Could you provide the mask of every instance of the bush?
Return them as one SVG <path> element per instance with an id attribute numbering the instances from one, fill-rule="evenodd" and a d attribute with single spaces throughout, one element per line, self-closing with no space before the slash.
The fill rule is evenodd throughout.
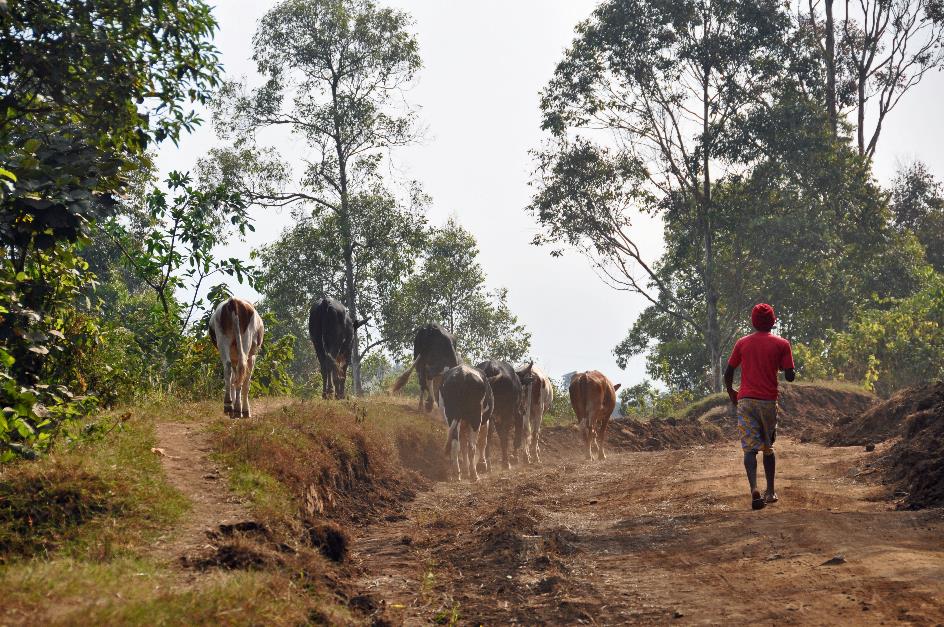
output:
<path id="1" fill-rule="evenodd" d="M 944 275 L 927 270 L 921 289 L 911 296 L 895 299 L 876 299 L 870 307 L 860 310 L 845 332 L 829 331 L 825 339 L 795 346 L 795 358 L 799 372 L 806 379 L 834 378 L 859 384 L 869 390 L 885 396 L 897 389 L 944 376 Z"/>

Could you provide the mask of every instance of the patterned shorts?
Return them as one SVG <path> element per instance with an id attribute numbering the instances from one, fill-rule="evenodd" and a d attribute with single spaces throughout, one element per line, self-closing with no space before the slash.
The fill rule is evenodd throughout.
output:
<path id="1" fill-rule="evenodd" d="M 738 401 L 737 408 L 738 427 L 741 438 L 741 447 L 746 452 L 755 452 L 762 451 L 766 454 L 773 454 L 773 444 L 776 438 L 777 412 L 777 403 L 773 400 L 763 400 L 747 398 L 743 398 Z"/>

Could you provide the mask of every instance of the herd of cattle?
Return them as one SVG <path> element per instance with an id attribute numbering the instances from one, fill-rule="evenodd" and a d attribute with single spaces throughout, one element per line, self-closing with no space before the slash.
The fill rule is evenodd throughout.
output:
<path id="1" fill-rule="evenodd" d="M 460 362 L 452 333 L 432 322 L 419 328 L 414 338 L 414 363 L 394 382 L 393 391 L 401 390 L 415 370 L 420 386 L 419 408 L 430 412 L 436 404 L 441 408 L 448 430 L 446 452 L 454 463 L 459 478 L 479 479 L 478 470 L 489 470 L 488 441 L 493 428 L 498 437 L 503 468 L 510 468 L 510 457 L 529 463 L 540 462 L 539 436 L 543 417 L 553 402 L 553 387 L 547 376 L 532 363 L 520 368 L 500 360 L 486 360 L 474 367 Z M 230 298 L 216 308 L 209 321 L 209 335 L 219 351 L 224 368 L 224 412 L 233 417 L 251 417 L 248 392 L 256 355 L 263 343 L 264 327 L 261 318 L 252 305 L 245 300 Z M 323 380 L 323 397 L 344 398 L 347 369 L 351 359 L 355 330 L 359 325 L 339 301 L 324 296 L 311 307 L 309 318 L 309 333 L 317 355 Z M 619 387 L 597 370 L 574 374 L 569 387 L 570 400 L 578 420 L 587 459 L 605 459 L 604 438 Z M 509 435 L 513 444 L 509 452 Z"/>

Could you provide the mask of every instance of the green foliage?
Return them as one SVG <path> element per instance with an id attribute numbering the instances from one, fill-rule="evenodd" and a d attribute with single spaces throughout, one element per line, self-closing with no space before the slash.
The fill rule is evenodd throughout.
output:
<path id="1" fill-rule="evenodd" d="M 258 204 L 279 207 L 298 203 L 302 211 L 311 213 L 313 229 L 332 243 L 328 283 L 323 273 L 317 275 L 323 291 L 339 297 L 356 321 L 364 320 L 384 294 L 368 288 L 381 275 L 403 276 L 400 264 L 389 264 L 399 247 L 408 252 L 422 220 L 421 212 L 425 200 L 413 184 L 408 202 L 396 201 L 380 171 L 389 149 L 411 143 L 415 138 L 414 114 L 405 103 L 402 92 L 422 64 L 407 14 L 383 7 L 370 0 L 283 0 L 262 17 L 253 41 L 253 58 L 266 83 L 248 93 L 242 84 L 225 84 L 213 115 L 219 129 L 236 142 L 232 149 L 217 151 L 211 167 L 223 178 L 238 182 L 245 197 Z M 302 176 L 295 181 L 273 151 L 255 145 L 256 131 L 275 125 L 284 125 L 305 139 L 310 153 Z M 384 341 L 362 325 L 355 333 L 352 360 L 354 393 L 361 393 L 360 356 Z"/>
<path id="2" fill-rule="evenodd" d="M 649 419 L 659 419 L 671 416 L 694 401 L 696 396 L 691 390 L 671 391 L 660 391 L 653 386 L 650 381 L 646 380 L 636 385 L 623 388 L 619 391 L 619 410 L 622 415 L 629 415 Z"/>
<path id="3" fill-rule="evenodd" d="M 927 262 L 938 272 L 944 272 L 944 187 L 922 162 L 917 162 L 899 170 L 892 186 L 891 195 L 894 224 L 901 232 L 914 234 L 923 247 Z"/>
<path id="4" fill-rule="evenodd" d="M 858 311 L 846 331 L 828 331 L 824 338 L 796 346 L 795 357 L 800 375 L 806 378 L 838 378 L 859 384 L 882 395 L 887 395 L 897 389 L 944 376 L 944 275 L 927 272 L 923 287 L 911 295 L 901 298 L 879 299 Z"/>
<path id="5" fill-rule="evenodd" d="M 453 219 L 443 227 L 431 230 L 420 268 L 401 286 L 396 286 L 388 307 L 384 311 L 384 334 L 389 338 L 388 349 L 395 355 L 412 357 L 413 343 L 416 327 L 427 322 L 438 322 L 455 335 L 459 354 L 472 364 L 490 358 L 516 362 L 524 358 L 530 347 L 530 335 L 507 306 L 507 289 L 488 291 L 485 284 L 485 275 L 478 260 L 479 250 L 474 237 Z"/>
<path id="6" fill-rule="evenodd" d="M 570 402 L 569 391 L 563 380 L 550 379 L 554 389 L 554 396 L 551 408 L 548 410 L 543 419 L 543 424 L 559 424 L 564 425 L 575 424 L 577 420 L 576 415 Z"/>
<path id="7" fill-rule="evenodd" d="M 195 311 L 207 307 L 201 291 L 204 281 L 215 275 L 234 277 L 240 282 L 247 278 L 252 285 L 256 270 L 238 258 L 218 259 L 213 251 L 235 235 L 243 236 L 254 229 L 243 201 L 239 194 L 222 184 L 203 189 L 193 185 L 189 174 L 173 171 L 168 175 L 166 186 L 171 196 L 162 189 L 154 188 L 147 193 L 143 215 L 135 222 L 127 224 L 118 219 L 111 220 L 105 227 L 126 258 L 137 279 L 152 289 L 159 299 L 165 314 L 169 319 L 173 308 L 171 302 L 177 292 L 185 291 L 193 294 L 190 304 L 181 313 L 180 327 L 186 329 Z"/>
<path id="8" fill-rule="evenodd" d="M 294 381 L 287 370 L 294 359 L 294 348 L 295 338 L 290 335 L 286 335 L 273 342 L 265 343 L 259 355 L 257 356 L 251 382 L 251 395 L 284 396 L 292 394 L 295 388 Z"/>
<path id="9" fill-rule="evenodd" d="M 182 102 L 206 104 L 219 72 L 218 53 L 210 42 L 216 27 L 209 5 L 199 0 L 157 0 L 150 2 L 129 3 L 124 0 L 82 0 L 66 3 L 50 0 L 7 2 L 0 9 L 0 75 L 7 78 L 0 86 L 0 144 L 10 127 L 59 112 L 88 130 L 93 142 L 107 151 L 128 154 L 142 152 L 149 141 L 177 140 L 181 132 L 190 130 L 200 121 L 193 111 L 185 111 Z"/>
<path id="10" fill-rule="evenodd" d="M 94 397 L 72 397 L 87 392 L 91 377 L 98 386 L 109 379 L 96 374 L 89 378 L 87 369 L 102 353 L 103 336 L 94 306 L 87 296 L 96 283 L 79 251 L 89 240 L 94 222 L 115 214 L 120 205 L 116 200 L 137 168 L 147 168 L 146 148 L 150 142 L 177 138 L 200 120 L 183 103 L 205 103 L 220 71 L 215 48 L 208 41 L 217 26 L 204 2 L 161 0 L 130 5 L 118 0 L 83 0 L 67 3 L 45 0 L 37 2 L 6 2 L 0 5 L 0 140 L 0 351 L 2 355 L 0 405 L 6 407 L 0 430 L 0 455 L 6 461 L 14 452 L 28 456 L 47 447 L 61 427 L 85 412 Z"/>

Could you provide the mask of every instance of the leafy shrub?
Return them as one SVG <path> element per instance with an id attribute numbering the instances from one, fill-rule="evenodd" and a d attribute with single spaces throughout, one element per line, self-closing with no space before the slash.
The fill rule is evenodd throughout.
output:
<path id="1" fill-rule="evenodd" d="M 886 396 L 898 388 L 925 382 L 930 379 L 944 376 L 944 275 L 929 271 L 925 275 L 922 288 L 911 296 L 894 299 L 876 299 L 871 306 L 859 311 L 845 332 L 828 331 L 825 339 L 795 346 L 795 357 L 800 374 L 805 378 L 837 378 L 860 384 L 869 390 Z"/>

